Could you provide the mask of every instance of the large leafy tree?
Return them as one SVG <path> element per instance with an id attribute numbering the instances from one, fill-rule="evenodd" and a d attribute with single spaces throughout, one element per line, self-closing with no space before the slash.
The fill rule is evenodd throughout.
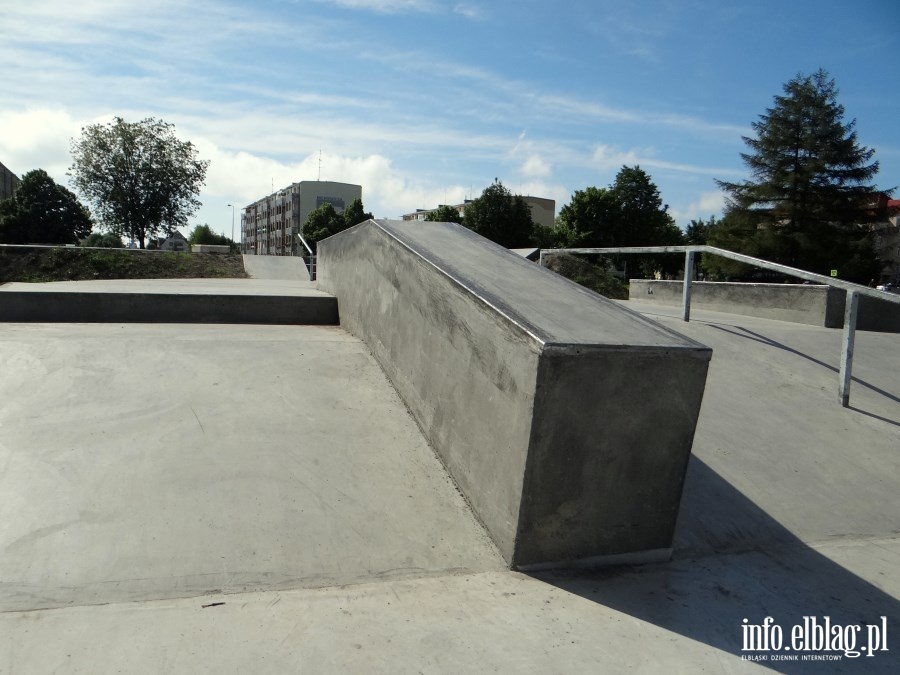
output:
<path id="1" fill-rule="evenodd" d="M 623 166 L 610 186 L 604 188 L 590 187 L 575 192 L 569 204 L 562 207 L 556 227 L 570 233 L 569 237 L 575 246 L 596 247 L 652 246 L 683 244 L 683 234 L 669 214 L 657 187 L 648 174 L 638 166 L 631 167 Z M 618 260 L 619 265 L 627 262 L 630 270 L 640 269 L 646 274 L 656 271 L 672 273 L 677 271 L 681 262 L 672 257 L 650 256 L 632 256 Z"/>
<path id="2" fill-rule="evenodd" d="M 191 246 L 195 244 L 202 245 L 229 245 L 233 244 L 232 240 L 223 234 L 219 234 L 213 231 L 208 224 L 196 225 L 189 235 L 188 242 Z"/>
<path id="3" fill-rule="evenodd" d="M 15 244 L 35 243 L 50 244 L 66 244 L 77 243 L 91 232 L 92 226 L 90 214 L 73 193 L 66 188 L 57 184 L 44 170 L 38 169 L 24 173 L 13 196 L 0 202 L 0 243 Z"/>
<path id="4" fill-rule="evenodd" d="M 365 211 L 361 199 L 356 198 L 349 204 L 343 212 L 343 217 L 345 224 L 348 228 L 373 218 L 373 214 Z"/>
<path id="5" fill-rule="evenodd" d="M 337 212 L 331 203 L 325 202 L 318 208 L 310 212 L 302 228 L 302 233 L 305 239 L 315 248 L 317 242 L 331 236 L 360 223 L 373 218 L 372 214 L 365 211 L 362 201 L 358 198 L 353 200 L 343 212 Z"/>
<path id="6" fill-rule="evenodd" d="M 169 234 L 177 228 L 186 225 L 188 219 L 201 206 L 197 196 L 204 182 L 209 161 L 198 159 L 196 148 L 191 143 L 178 140 L 171 124 L 152 118 L 132 123 L 117 117 L 112 123 L 86 126 L 80 138 L 72 141 L 73 164 L 70 170 L 74 186 L 91 205 L 103 228 L 137 241 L 142 249 L 147 238 Z"/>
<path id="7" fill-rule="evenodd" d="M 884 219 L 886 215 L 878 205 L 878 188 L 871 182 L 879 168 L 873 150 L 859 144 L 854 120 L 844 122 L 845 109 L 838 101 L 838 88 L 825 70 L 820 70 L 811 75 L 798 75 L 783 86 L 783 95 L 774 96 L 774 104 L 752 124 L 756 137 L 743 137 L 749 151 L 740 155 L 749 170 L 750 179 L 740 182 L 716 181 L 728 196 L 725 219 L 711 234 L 710 243 L 733 248 L 778 262 L 820 273 L 836 268 L 844 278 L 867 279 L 874 275 L 877 263 L 868 229 L 862 225 Z"/>
<path id="8" fill-rule="evenodd" d="M 519 196 L 515 196 L 496 178 L 494 183 L 485 189 L 480 197 L 473 200 L 466 205 L 463 225 L 468 228 L 485 237 L 507 248 L 526 247 L 532 242 L 534 226 L 529 205 Z"/>
<path id="9" fill-rule="evenodd" d="M 562 207 L 558 224 L 576 232 L 580 245 L 594 247 L 645 246 L 681 243 L 680 231 L 672 220 L 656 186 L 648 174 L 638 167 L 623 166 L 610 186 L 606 188 L 589 187 L 575 192 L 569 204 Z"/>

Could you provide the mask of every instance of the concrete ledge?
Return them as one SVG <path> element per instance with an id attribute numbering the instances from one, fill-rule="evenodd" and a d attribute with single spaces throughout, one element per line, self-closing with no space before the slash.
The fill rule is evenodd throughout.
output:
<path id="1" fill-rule="evenodd" d="M 229 245 L 223 245 L 195 244 L 191 246 L 191 253 L 205 253 L 226 254 L 230 252 L 231 248 Z"/>
<path id="2" fill-rule="evenodd" d="M 794 284 L 768 284 L 725 282 L 696 282 L 692 282 L 691 305 L 696 308 L 831 328 L 842 328 L 846 295 L 845 291 L 824 285 Z M 884 332 L 900 332 L 900 305 L 865 296 L 861 296 L 859 304 L 857 329 Z M 684 282 L 677 280 L 671 281 L 631 279 L 629 286 L 629 301 L 644 301 L 664 305 L 681 306 Z"/>
<path id="3" fill-rule="evenodd" d="M 319 287 L 338 296 L 342 325 L 366 342 L 511 567 L 567 564 L 609 555 L 636 558 L 670 548 L 687 462 L 704 389 L 710 350 L 453 224 L 392 221 L 368 221 L 319 243 Z"/>
<path id="4" fill-rule="evenodd" d="M 843 292 L 824 285 L 740 283 L 732 282 L 694 282 L 691 287 L 691 305 L 698 308 L 827 327 L 839 327 L 842 322 Z M 668 281 L 631 279 L 629 285 L 629 300 L 653 302 L 657 304 L 680 305 L 682 301 L 683 281 Z"/>
<path id="5" fill-rule="evenodd" d="M 173 293 L 144 293 L 56 291 L 11 291 L 0 291 L 0 321 L 11 322 L 132 323 L 204 323 L 337 325 L 338 319 L 336 298 L 326 296 L 252 295 L 228 295 Z"/>

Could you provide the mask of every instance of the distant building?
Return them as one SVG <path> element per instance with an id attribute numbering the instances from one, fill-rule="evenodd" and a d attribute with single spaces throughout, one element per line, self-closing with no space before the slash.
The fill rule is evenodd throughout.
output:
<path id="1" fill-rule="evenodd" d="M 20 181 L 18 177 L 9 170 L 0 162 L 0 200 L 12 197 Z"/>
<path id="2" fill-rule="evenodd" d="M 546 227 L 552 227 L 555 222 L 555 200 L 530 196 L 520 196 L 530 208 L 533 221 L 536 223 Z M 406 221 L 424 221 L 428 215 L 437 209 L 418 209 L 414 212 L 405 214 L 401 218 Z M 451 206 L 460 213 L 464 217 L 466 206 L 473 200 L 465 200 L 463 203 Z"/>
<path id="3" fill-rule="evenodd" d="M 188 250 L 188 240 L 180 232 L 176 230 L 163 241 L 159 246 L 159 250 L 164 251 L 170 251 L 179 252 Z"/>
<path id="4" fill-rule="evenodd" d="M 241 216 L 241 251 L 246 254 L 291 256 L 299 255 L 301 246 L 297 235 L 302 233 L 302 228 L 311 212 L 326 203 L 330 203 L 339 214 L 356 199 L 361 199 L 361 186 L 331 181 L 300 181 L 244 207 Z"/>
<path id="5" fill-rule="evenodd" d="M 872 228 L 876 252 L 881 264 L 881 275 L 878 283 L 890 283 L 900 285 L 900 200 L 887 200 L 886 204 L 890 214 L 887 221 L 874 224 Z"/>

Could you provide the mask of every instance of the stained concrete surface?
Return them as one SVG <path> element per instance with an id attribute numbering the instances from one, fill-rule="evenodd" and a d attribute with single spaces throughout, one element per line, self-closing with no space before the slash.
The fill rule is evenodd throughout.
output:
<path id="1" fill-rule="evenodd" d="M 675 562 L 605 571 L 529 576 L 495 569 L 469 573 L 408 570 L 403 579 L 356 576 L 362 583 L 315 588 L 305 587 L 303 569 L 286 589 L 186 597 L 0 613 L 0 672 L 244 673 L 323 672 L 435 673 L 484 672 L 537 673 L 893 673 L 900 672 L 900 536 L 898 449 L 900 445 L 900 349 L 896 334 L 859 334 L 850 410 L 837 403 L 838 331 L 698 310 L 687 326 L 677 319 L 677 308 L 642 306 L 649 316 L 714 347 L 676 538 Z M 151 496 L 159 506 L 171 503 L 169 523 L 217 548 L 207 557 L 212 563 L 223 545 L 186 511 L 175 512 L 182 492 L 203 489 L 211 510 L 237 515 L 259 497 L 276 507 L 269 518 L 254 521 L 255 532 L 240 518 L 229 543 L 321 549 L 320 569 L 341 570 L 366 554 L 365 538 L 339 546 L 332 541 L 336 528 L 323 523 L 300 544 L 286 541 L 276 513 L 286 510 L 264 491 L 227 492 L 195 472 L 188 481 L 155 481 L 157 495 L 141 488 L 139 474 L 153 468 L 149 458 L 132 452 L 121 462 L 78 463 L 62 427 L 56 427 L 57 449 L 50 457 L 38 452 L 25 486 L 10 453 L 10 424 L 22 440 L 44 420 L 78 418 L 88 405 L 69 393 L 98 391 L 110 373 L 90 374 L 71 358 L 40 375 L 53 387 L 31 391 L 25 408 L 7 387 L 9 369 L 40 373 L 46 358 L 25 343 L 79 340 L 81 326 L 40 327 L 45 337 L 36 341 L 28 334 L 38 327 L 0 325 L 3 396 L 0 473 L 2 593 L 9 594 L 10 528 L 41 525 L 48 548 L 32 563 L 46 568 L 45 581 L 73 572 L 89 556 L 115 555 L 116 538 L 93 539 L 111 549 L 55 561 L 55 552 L 71 554 L 53 529 L 77 503 L 72 488 L 55 492 L 41 483 L 90 481 L 93 473 L 104 476 L 103 488 L 124 480 L 143 506 Z M 872 624 L 887 616 L 889 652 L 831 662 L 771 661 L 757 664 L 740 660 L 742 619 L 759 624 L 768 615 L 787 631 L 805 616 L 830 617 L 840 625 Z M 308 351 L 293 328 L 276 327 L 269 342 L 291 347 L 254 350 L 263 376 L 251 379 L 251 392 L 235 389 L 241 409 L 258 420 L 246 429 L 228 422 L 232 446 L 260 447 L 253 434 L 263 434 L 261 397 L 308 399 L 312 390 L 328 388 L 322 367 L 312 368 L 300 385 L 276 379 L 283 366 Z M 248 339 L 255 327 L 202 327 L 218 339 L 184 336 L 216 363 L 232 362 L 236 381 L 250 373 L 246 352 L 265 343 Z M 100 446 L 139 447 L 134 437 L 158 433 L 159 425 L 133 425 L 95 410 L 106 426 L 91 432 Z M 370 483 L 383 479 L 382 472 L 348 471 L 331 487 L 382 504 Z M 122 341 L 115 363 L 138 361 L 153 341 L 179 343 L 174 330 Z M 181 405 L 167 417 L 175 436 L 203 437 Z M 358 430 L 373 424 L 363 408 L 343 406 L 340 424 Z M 419 515 L 393 545 L 421 553 Z M 156 552 L 155 571 L 170 574 L 181 558 L 178 548 Z M 393 522 L 377 510 L 362 530 L 374 539 Z M 177 390 L 155 385 L 158 407 L 181 399 Z M 321 509 L 321 518 L 335 523 L 342 510 Z M 456 540 L 457 554 L 472 549 L 470 540 Z M 207 431 L 210 409 L 196 410 Z M 352 551 L 351 561 L 324 556 Z M 40 606 L 42 589 L 34 589 L 36 597 L 26 604 Z M 408 474 L 402 461 L 390 475 Z M 192 377 L 177 381 L 193 392 Z M 202 377 L 204 398 L 213 383 Z M 169 463 L 169 474 L 179 475 L 178 464 Z M 121 513 L 134 508 L 122 497 Z M 46 394 L 54 407 L 39 404 Z"/>
<path id="2" fill-rule="evenodd" d="M 0 514 L 0 610 L 5 611 L 200 595 L 204 593 L 335 585 L 399 576 L 500 568 L 500 560 L 365 347 L 339 328 L 247 326 L 164 325 L 0 324 L 0 401 Z"/>

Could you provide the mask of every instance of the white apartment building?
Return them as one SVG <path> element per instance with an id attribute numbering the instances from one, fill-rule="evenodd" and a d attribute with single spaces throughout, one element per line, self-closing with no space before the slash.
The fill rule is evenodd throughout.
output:
<path id="1" fill-rule="evenodd" d="M 246 254 L 290 256 L 300 254 L 298 236 L 301 232 L 310 212 L 326 203 L 331 203 L 337 212 L 341 212 L 356 199 L 361 199 L 361 186 L 331 181 L 299 181 L 243 208 L 241 212 L 241 251 Z"/>

